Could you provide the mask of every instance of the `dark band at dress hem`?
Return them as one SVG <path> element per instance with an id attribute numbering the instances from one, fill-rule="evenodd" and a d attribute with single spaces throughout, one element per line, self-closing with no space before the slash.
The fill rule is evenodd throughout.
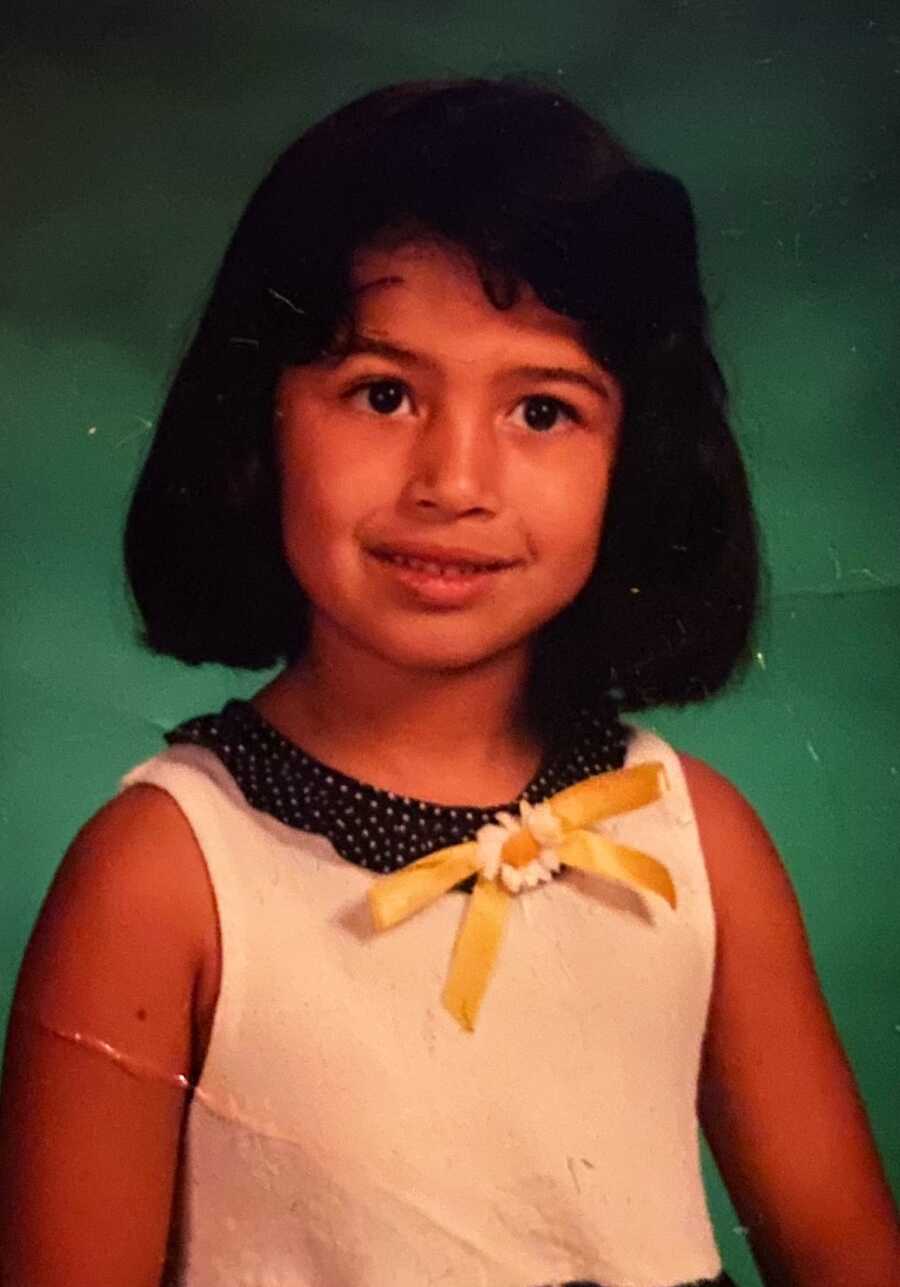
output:
<path id="1" fill-rule="evenodd" d="M 677 1287 L 737 1287 L 737 1283 L 724 1271 L 714 1279 L 694 1280 L 677 1285 Z M 604 1285 L 594 1280 L 581 1280 L 571 1280 L 557 1284 L 543 1284 L 542 1287 L 604 1287 Z"/>

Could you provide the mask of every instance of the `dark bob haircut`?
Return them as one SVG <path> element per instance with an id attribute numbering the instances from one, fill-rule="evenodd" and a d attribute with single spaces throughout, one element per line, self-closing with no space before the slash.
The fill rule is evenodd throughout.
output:
<path id="1" fill-rule="evenodd" d="M 314 126 L 286 150 L 254 194 L 229 245 L 202 320 L 174 379 L 131 504 L 125 535 L 126 566 L 147 647 L 188 662 L 259 668 L 299 658 L 304 648 L 309 606 L 286 565 L 281 539 L 272 400 L 281 371 L 319 358 L 351 316 L 350 275 L 353 253 L 386 233 L 420 230 L 448 240 L 470 252 L 492 304 L 509 308 L 526 282 L 545 305 L 580 322 L 585 348 L 621 381 L 626 411 L 599 555 L 591 579 L 575 601 L 540 633 L 535 648 L 530 708 L 545 735 L 569 707 L 617 700 L 624 710 L 701 700 L 722 686 L 745 655 L 757 597 L 757 541 L 745 472 L 727 421 L 725 384 L 709 345 L 691 202 L 677 179 L 644 166 L 585 111 L 556 91 L 516 79 L 403 83 L 367 94 Z"/>

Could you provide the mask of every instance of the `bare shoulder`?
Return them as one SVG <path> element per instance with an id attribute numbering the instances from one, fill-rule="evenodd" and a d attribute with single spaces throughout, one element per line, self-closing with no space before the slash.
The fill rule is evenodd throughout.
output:
<path id="1" fill-rule="evenodd" d="M 199 850 L 188 821 L 172 796 L 158 787 L 147 784 L 135 784 L 110 799 L 80 829 L 64 858 L 60 871 L 87 864 L 109 862 L 119 866 L 124 849 L 129 853 L 129 868 L 133 870 L 141 863 L 165 862 L 167 855 L 177 851 L 182 857 Z"/>
<path id="2" fill-rule="evenodd" d="M 205 862 L 189 822 L 171 795 L 153 785 L 133 785 L 106 803 L 80 830 L 60 864 L 44 908 L 44 916 L 66 912 L 74 899 L 85 913 L 93 906 L 99 914 L 108 902 L 128 916 L 127 908 L 139 908 L 144 919 L 155 921 L 163 933 L 180 938 L 186 949 L 202 953 L 207 938 L 209 911 L 214 909 Z"/>
<path id="3" fill-rule="evenodd" d="M 770 915 L 777 906 L 784 909 L 801 933 L 799 909 L 793 887 L 772 838 L 752 805 L 730 780 L 700 759 L 680 752 L 680 759 L 696 816 L 717 917 L 721 922 L 730 918 L 737 903 L 745 920 L 755 913 Z"/>
<path id="4" fill-rule="evenodd" d="M 136 1040 L 151 1036 L 155 1026 L 143 1017 L 131 1034 L 133 1015 L 155 1016 L 162 1023 L 166 1004 L 189 999 L 195 1021 L 194 997 L 214 981 L 218 934 L 215 903 L 202 853 L 185 816 L 171 796 L 152 785 L 134 785 L 108 802 L 82 827 L 63 858 L 46 897 L 23 959 L 15 1004 L 63 1020 L 98 1023 L 100 1028 L 119 1032 L 123 1025 Z M 149 1004 L 152 992 L 157 991 L 156 1005 Z"/>
<path id="5" fill-rule="evenodd" d="M 895 1281 L 897 1247 L 891 1200 L 866 1115 L 819 982 L 798 900 L 772 839 L 751 805 L 724 776 L 690 756 L 680 757 L 697 819 L 716 919 L 715 970 L 703 1049 L 698 1106 L 702 1124 L 767 1281 L 816 1285 L 851 1282 L 873 1287 Z"/>
<path id="6" fill-rule="evenodd" d="M 199 1053 L 197 1001 L 215 933 L 215 907 L 201 851 L 175 801 L 156 787 L 135 786 L 109 802 L 83 827 L 64 856 L 40 912 L 23 959 L 8 1030 L 0 1104 L 0 1257 L 11 1281 L 61 1287 L 84 1280 L 85 1265 L 91 1265 L 92 1282 L 158 1283 L 167 1239 L 188 1082 L 195 1079 Z"/>

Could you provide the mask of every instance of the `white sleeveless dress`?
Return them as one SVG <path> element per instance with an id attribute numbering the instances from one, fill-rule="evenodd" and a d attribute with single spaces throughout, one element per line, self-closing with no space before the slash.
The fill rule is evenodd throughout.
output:
<path id="1" fill-rule="evenodd" d="M 665 862 L 678 889 L 677 911 L 655 896 L 573 871 L 513 900 L 502 949 L 473 1034 L 460 1029 L 439 1000 L 466 896 L 455 891 L 385 934 L 372 931 L 365 899 L 373 874 L 339 856 L 330 843 L 251 808 L 216 755 L 201 746 L 177 745 L 132 770 L 121 784 L 150 783 L 167 790 L 181 808 L 204 854 L 218 908 L 223 954 L 222 982 L 206 1063 L 188 1111 L 174 1217 L 176 1234 L 171 1283 L 184 1287 L 527 1287 L 583 1278 L 612 1287 L 662 1287 L 716 1276 L 721 1268 L 702 1185 L 696 1105 L 698 1072 L 714 964 L 715 920 L 696 824 L 678 757 L 660 738 L 635 730 L 625 763 L 661 760 L 671 787 L 660 801 L 601 825 L 604 832 Z"/>

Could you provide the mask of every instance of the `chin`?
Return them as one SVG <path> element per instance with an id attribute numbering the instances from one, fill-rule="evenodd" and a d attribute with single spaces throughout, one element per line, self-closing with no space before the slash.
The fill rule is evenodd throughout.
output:
<path id="1" fill-rule="evenodd" d="M 488 663 L 499 656 L 510 653 L 523 644 L 523 639 L 517 632 L 514 637 L 478 637 L 469 626 L 460 629 L 461 623 L 445 620 L 435 619 L 416 628 L 408 628 L 398 631 L 352 632 L 363 650 L 405 671 L 460 671 Z"/>
<path id="2" fill-rule="evenodd" d="M 399 668 L 420 672 L 458 671 L 480 667 L 515 652 L 524 645 L 524 639 L 518 635 L 512 638 L 473 639 L 471 630 L 439 630 L 406 631 L 402 636 L 367 640 L 368 648 Z"/>
<path id="3" fill-rule="evenodd" d="M 444 647 L 424 646 L 416 648 L 408 646 L 382 652 L 385 659 L 401 668 L 416 672 L 455 672 L 478 668 L 514 650 L 514 647 L 490 649 L 475 649 L 471 647 L 455 647 L 448 645 Z"/>

